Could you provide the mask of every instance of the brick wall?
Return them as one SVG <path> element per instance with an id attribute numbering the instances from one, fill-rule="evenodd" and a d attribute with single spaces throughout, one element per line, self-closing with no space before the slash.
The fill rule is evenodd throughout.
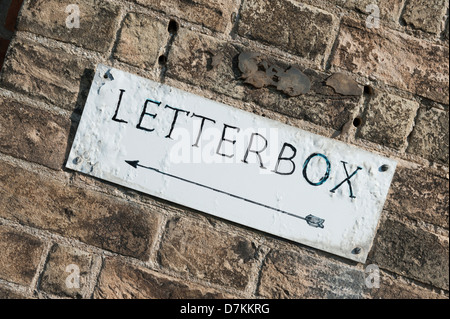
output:
<path id="1" fill-rule="evenodd" d="M 449 282 L 449 107 L 449 73 L 448 0 L 377 0 L 381 18 L 379 27 L 367 27 L 374 17 L 365 11 L 371 0 L 221 0 L 217 1 L 83 0 L 25 0 L 0 75 L 0 298 L 429 298 L 448 298 Z M 360 264 L 256 231 L 128 189 L 68 170 L 64 168 L 95 68 L 99 62 L 316 133 L 341 140 L 397 160 L 398 166 L 367 263 Z M 244 49 L 260 53 L 273 63 L 286 67 L 295 65 L 311 78 L 312 87 L 308 94 L 291 98 L 271 88 L 257 88 L 245 83 L 237 66 L 237 57 Z M 324 83 L 333 73 L 341 73 L 365 87 L 362 94 L 344 95 Z M 380 288 L 367 288 L 365 269 L 370 264 L 378 265 L 381 273 Z M 80 13 L 80 28 L 68 28 L 66 7 L 77 3 Z M 77 265 L 80 271 L 80 288 L 65 284 L 70 272 L 69 265 Z M 1 1 L 1 31 L 15 13 L 5 13 L 10 1 Z M 0 59 L 10 38 L 0 32 Z"/>

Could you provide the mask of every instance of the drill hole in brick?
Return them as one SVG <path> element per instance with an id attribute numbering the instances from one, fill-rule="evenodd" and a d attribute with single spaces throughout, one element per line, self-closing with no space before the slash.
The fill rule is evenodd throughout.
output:
<path id="1" fill-rule="evenodd" d="M 178 23 L 174 20 L 170 20 L 168 26 L 168 32 L 172 34 L 176 34 L 179 28 Z"/>
<path id="2" fill-rule="evenodd" d="M 374 94 L 374 90 L 372 86 L 368 85 L 365 85 L 364 88 L 364 93 L 368 95 L 372 95 Z"/>
<path id="3" fill-rule="evenodd" d="M 165 55 L 161 55 L 158 59 L 158 63 L 161 65 L 166 65 L 167 61 L 167 57 Z"/>
<path id="4" fill-rule="evenodd" d="M 356 117 L 353 121 L 353 126 L 355 127 L 359 127 L 362 123 L 362 119 L 360 117 Z"/>

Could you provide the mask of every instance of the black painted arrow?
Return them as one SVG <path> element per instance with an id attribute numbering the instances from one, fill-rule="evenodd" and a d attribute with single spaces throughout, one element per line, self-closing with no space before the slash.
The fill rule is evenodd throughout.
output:
<path id="1" fill-rule="evenodd" d="M 310 226 L 318 228 L 324 228 L 323 224 L 325 221 L 324 219 L 317 217 L 311 214 L 305 217 L 299 216 L 280 209 L 269 206 L 246 198 L 218 189 L 205 185 L 177 176 L 167 173 L 155 168 L 146 166 L 139 164 L 139 159 L 134 161 L 124 161 L 128 164 L 136 169 L 139 167 L 157 172 L 157 173 L 173 178 L 204 188 L 242 200 L 259 206 L 279 212 L 293 217 L 301 219 L 306 221 Z"/>

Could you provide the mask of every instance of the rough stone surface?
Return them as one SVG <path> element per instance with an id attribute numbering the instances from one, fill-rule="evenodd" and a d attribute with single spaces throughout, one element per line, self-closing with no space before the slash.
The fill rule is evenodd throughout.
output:
<path id="1" fill-rule="evenodd" d="M 183 1 L 175 0 L 134 0 L 139 4 L 165 11 L 169 14 L 181 17 L 188 21 L 203 25 L 210 29 L 223 32 L 231 21 L 231 14 L 235 8 L 236 5 L 234 1 L 222 0 L 213 1 L 207 0 L 181 0 Z"/>
<path id="2" fill-rule="evenodd" d="M 239 35 L 266 43 L 313 61 L 322 66 L 329 52 L 335 38 L 336 20 L 334 16 L 324 11 L 292 1 L 284 0 L 269 0 L 265 1 L 253 0 L 245 0 L 242 8 L 238 31 Z"/>
<path id="3" fill-rule="evenodd" d="M 361 102 L 361 96 L 343 96 L 335 92 L 335 90 L 325 84 L 325 83 L 330 74 L 320 73 L 310 69 L 301 69 L 307 75 L 311 82 L 311 88 L 309 93 L 296 97 L 287 98 L 285 95 L 277 94 L 268 89 L 248 89 L 246 95 L 245 100 L 254 102 L 268 109 L 275 111 L 293 118 L 297 118 L 305 120 L 321 126 L 332 128 L 336 130 L 341 130 L 346 123 L 353 118 L 353 114 Z M 281 66 L 284 64 L 279 62 Z"/>
<path id="4" fill-rule="evenodd" d="M 315 124 L 337 130 L 341 130 L 345 124 L 353 118 L 353 115 L 360 102 L 360 97 L 342 97 L 337 94 L 325 95 L 315 92 L 308 95 L 287 99 L 280 95 L 275 95 L 265 88 L 260 90 L 249 92 L 248 98 L 260 105 L 266 108 L 294 118 L 302 119 Z M 319 75 L 315 82 L 316 86 L 321 86 L 326 76 Z"/>
<path id="5" fill-rule="evenodd" d="M 368 264 L 373 263 L 379 266 L 379 267 L 433 286 L 448 290 L 449 286 L 449 245 L 448 238 L 444 239 L 434 234 L 418 228 L 413 228 L 393 219 L 386 219 L 379 227 L 373 246 L 368 258 Z"/>
<path id="6" fill-rule="evenodd" d="M 446 26 L 445 29 L 443 33 L 443 37 L 447 42 L 448 44 L 449 38 L 449 30 L 450 28 L 449 23 L 449 19 L 447 18 Z"/>
<path id="7" fill-rule="evenodd" d="M 326 85 L 331 86 L 336 93 L 343 95 L 356 95 L 354 96 L 362 95 L 363 91 L 361 86 L 354 80 L 349 76 L 345 74 L 341 73 L 335 73 L 329 77 L 326 81 Z"/>
<path id="8" fill-rule="evenodd" d="M 244 83 L 249 84 L 256 88 L 270 87 L 271 86 L 284 93 L 290 96 L 296 96 L 307 93 L 310 89 L 311 85 L 309 78 L 298 69 L 294 67 L 290 67 L 285 70 L 274 64 L 269 64 L 260 53 L 254 52 L 242 52 L 239 56 L 239 69 L 242 73 L 242 79 L 244 79 Z"/>
<path id="9" fill-rule="evenodd" d="M 159 259 L 162 266 L 183 274 L 188 274 L 201 279 L 226 286 L 230 286 L 242 290 L 248 285 L 250 273 L 255 265 L 258 251 L 254 243 L 240 236 L 225 234 L 212 229 L 210 226 L 190 221 L 186 219 L 173 219 L 168 222 L 165 236 L 158 254 Z"/>
<path id="10" fill-rule="evenodd" d="M 231 297 L 218 292 L 213 289 L 204 287 L 194 284 L 185 282 L 139 267 L 124 263 L 118 259 L 111 258 L 107 258 L 104 262 L 103 268 L 96 288 L 94 292 L 94 298 L 99 299 L 197 299 L 204 298 L 206 299 L 225 298 Z"/>
<path id="11" fill-rule="evenodd" d="M 448 104 L 449 98 L 449 71 L 448 48 L 441 46 L 394 31 L 390 31 L 384 28 L 372 29 L 365 28 L 365 22 L 344 18 L 341 27 L 335 54 L 332 60 L 332 65 L 366 76 L 374 77 L 386 83 L 441 103 Z"/>
<path id="12" fill-rule="evenodd" d="M 376 15 L 376 12 L 372 8 L 367 6 L 375 4 L 378 6 L 379 10 L 380 24 L 392 24 L 397 23 L 405 0 L 380 0 L 376 1 L 370 0 L 335 0 L 335 2 L 344 2 L 343 6 L 350 9 L 354 9 L 360 12 L 370 15 Z"/>
<path id="13" fill-rule="evenodd" d="M 415 220 L 421 221 L 449 229 L 449 180 L 445 178 L 439 177 L 425 169 L 411 169 L 398 166 L 395 173 L 385 205 L 385 209 L 400 216 L 407 216 Z"/>
<path id="14" fill-rule="evenodd" d="M 121 254 L 144 260 L 149 258 L 151 244 L 154 240 L 159 221 L 158 215 L 134 204 L 124 202 L 114 198 L 83 189 L 72 187 L 51 178 L 33 173 L 0 161 L 0 216 L 7 219 L 36 228 L 52 231 L 65 236 L 71 237 L 92 245 Z"/>
<path id="15" fill-rule="evenodd" d="M 312 298 L 316 299 L 339 298 L 362 298 L 364 284 L 364 272 L 360 270 L 342 263 L 329 260 L 311 255 L 305 252 L 296 252 L 288 250 L 272 250 L 267 256 L 262 267 L 258 292 L 262 297 L 275 299 L 286 298 Z"/>
<path id="16" fill-rule="evenodd" d="M 50 253 L 41 278 L 39 288 L 46 292 L 65 297 L 82 298 L 83 296 L 83 292 L 89 279 L 92 262 L 92 255 L 74 248 L 66 247 L 56 244 L 51 248 Z M 71 268 L 66 268 L 72 265 L 78 266 L 79 272 L 79 287 L 73 286 L 75 282 L 70 280 L 69 276 L 73 276 L 78 273 Z M 67 279 L 71 285 L 66 284 Z"/>
<path id="17" fill-rule="evenodd" d="M 0 97 L 0 152 L 32 162 L 42 164 L 53 169 L 59 169 L 63 166 L 69 136 L 70 126 L 70 120 L 64 118 L 53 114 L 18 102 L 10 99 Z"/>
<path id="18" fill-rule="evenodd" d="M 26 1 L 19 20 L 17 28 L 21 31 L 27 31 L 65 42 L 69 42 L 82 47 L 100 52 L 107 51 L 114 36 L 120 13 L 119 7 L 108 1 L 98 0 L 79 0 L 75 2 L 71 0 L 37 0 L 35 1 Z M 67 6 L 76 4 L 79 7 L 79 28 L 75 27 L 71 27 L 75 21 L 73 18 L 75 12 L 73 8 Z"/>
<path id="19" fill-rule="evenodd" d="M 168 58 L 167 71 L 166 75 L 201 87 L 210 89 L 218 93 L 225 94 L 241 100 L 244 96 L 244 88 L 237 80 L 240 75 L 238 68 L 238 62 L 239 50 L 232 45 L 209 36 L 201 35 L 185 29 L 180 29 L 172 45 Z M 212 64 L 214 56 L 219 56 L 220 59 L 216 58 L 214 67 Z"/>
<path id="20" fill-rule="evenodd" d="M 440 27 L 443 19 L 448 8 L 448 0 L 411 0 L 406 2 L 406 5 L 403 13 L 401 17 L 407 24 L 411 25 L 415 28 L 420 29 L 424 31 L 436 34 L 442 31 Z"/>
<path id="21" fill-rule="evenodd" d="M 338 95 L 331 87 L 324 85 L 325 81 L 330 75 L 303 68 L 297 65 L 291 65 L 285 62 L 269 57 L 263 59 L 270 65 L 274 65 L 280 69 L 286 70 L 292 67 L 296 67 L 306 75 L 311 83 L 311 87 L 308 93 L 295 97 L 291 97 L 271 87 L 258 89 L 249 84 L 244 84 L 242 73 L 239 69 L 239 54 L 246 49 L 228 44 L 208 36 L 200 35 L 181 29 L 173 44 L 169 58 L 167 76 L 238 99 L 254 102 L 268 109 L 296 118 L 307 120 L 316 124 L 334 128 L 338 130 L 352 118 L 354 110 L 358 107 L 360 97 Z M 214 57 L 219 55 L 220 59 L 212 66 Z"/>
<path id="22" fill-rule="evenodd" d="M 380 284 L 379 288 L 375 288 L 367 289 L 367 294 L 369 298 L 378 299 L 449 299 L 445 295 L 439 294 L 435 292 L 407 281 L 404 279 L 398 277 L 396 278 L 392 276 L 387 274 L 386 272 L 380 271 Z"/>
<path id="23" fill-rule="evenodd" d="M 331 0 L 302 0 L 299 2 L 320 8 L 326 11 L 335 12 L 336 10 L 336 14 L 353 14 L 343 10 L 346 9 L 367 15 L 368 18 L 371 14 L 375 16 L 376 12 L 368 5 L 377 5 L 379 9 L 380 25 L 388 25 L 392 27 L 397 27 L 400 14 L 406 0 Z M 372 22 L 373 20 L 369 18 L 368 22 Z"/>
<path id="24" fill-rule="evenodd" d="M 28 234 L 22 233 L 7 227 L 0 225 L 0 279 L 19 284 L 29 286 L 35 274 L 41 258 L 44 248 L 44 244 L 37 238 Z"/>
<path id="25" fill-rule="evenodd" d="M 363 124 L 359 132 L 359 136 L 363 138 L 379 144 L 388 146 L 396 149 L 400 149 L 406 145 L 407 138 L 411 131 L 414 124 L 414 118 L 420 105 L 415 101 L 408 100 L 394 95 L 378 91 L 376 95 L 371 98 L 365 111 L 365 116 L 363 120 Z"/>
<path id="26" fill-rule="evenodd" d="M 419 110 L 414 129 L 410 137 L 407 152 L 421 156 L 431 161 L 442 163 L 449 165 L 449 113 L 450 112 L 433 108 L 428 108 L 422 107 Z"/>
<path id="27" fill-rule="evenodd" d="M 27 299 L 26 297 L 7 288 L 1 287 L 0 288 L 0 300 L 17 299 Z"/>
<path id="28" fill-rule="evenodd" d="M 70 110 L 74 110 L 77 106 L 83 108 L 93 74 L 93 67 L 90 61 L 82 56 L 77 56 L 69 53 L 61 49 L 53 49 L 47 48 L 38 43 L 33 42 L 26 40 L 16 39 L 11 48 L 0 75 L 1 83 L 3 87 L 36 97 L 62 108 Z"/>
<path id="29" fill-rule="evenodd" d="M 134 13 L 131 13 L 126 16 L 121 29 L 117 46 L 114 55 L 119 60 L 141 68 L 151 69 L 157 62 L 160 55 L 164 53 L 166 44 L 167 44 L 170 36 L 166 24 L 152 17 L 146 15 Z"/>

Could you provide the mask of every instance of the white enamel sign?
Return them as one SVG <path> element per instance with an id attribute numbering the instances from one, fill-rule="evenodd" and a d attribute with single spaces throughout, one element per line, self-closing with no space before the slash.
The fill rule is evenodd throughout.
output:
<path id="1" fill-rule="evenodd" d="M 380 215 L 396 166 L 395 161 L 357 148 L 338 141 L 320 136 L 271 120 L 165 85 L 99 64 L 91 88 L 67 163 L 68 168 L 81 172 L 278 236 L 360 262 L 365 262 L 373 240 Z"/>

